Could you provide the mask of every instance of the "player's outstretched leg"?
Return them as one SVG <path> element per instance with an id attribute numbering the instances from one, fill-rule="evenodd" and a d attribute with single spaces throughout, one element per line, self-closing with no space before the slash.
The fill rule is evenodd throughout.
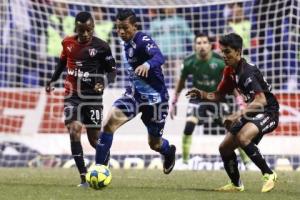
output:
<path id="1" fill-rule="evenodd" d="M 112 133 L 102 132 L 101 131 L 98 142 L 96 146 L 96 156 L 95 161 L 96 159 L 96 164 L 107 165 L 109 160 L 110 153 L 110 149 L 113 141 L 113 135 Z"/>

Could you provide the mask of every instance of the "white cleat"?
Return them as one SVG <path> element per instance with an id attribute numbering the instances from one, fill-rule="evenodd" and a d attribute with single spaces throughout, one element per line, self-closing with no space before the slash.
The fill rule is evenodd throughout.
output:
<path id="1" fill-rule="evenodd" d="M 89 186 L 90 185 L 86 182 L 82 182 L 84 183 L 79 183 L 81 184 L 77 185 L 77 187 L 82 188 L 88 188 Z"/>

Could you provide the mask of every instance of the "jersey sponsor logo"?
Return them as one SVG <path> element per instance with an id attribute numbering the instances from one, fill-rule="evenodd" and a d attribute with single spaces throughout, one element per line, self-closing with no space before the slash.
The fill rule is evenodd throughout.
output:
<path id="1" fill-rule="evenodd" d="M 259 120 L 263 118 L 264 116 L 264 114 L 258 114 L 252 119 L 255 120 Z"/>
<path id="2" fill-rule="evenodd" d="M 260 122 L 261 127 L 262 126 L 271 118 L 268 116 Z"/>
<path id="3" fill-rule="evenodd" d="M 73 69 L 68 68 L 67 73 L 69 75 L 77 77 L 82 78 L 82 77 L 87 78 L 89 77 L 89 72 L 84 72 L 77 68 Z"/>
<path id="4" fill-rule="evenodd" d="M 77 61 L 75 62 L 76 66 L 80 67 L 83 66 L 82 61 Z"/>
<path id="5" fill-rule="evenodd" d="M 89 53 L 90 57 L 94 57 L 97 53 L 97 50 L 94 48 L 90 49 L 89 48 Z"/>
<path id="6" fill-rule="evenodd" d="M 266 126 L 262 129 L 262 131 L 263 133 L 268 130 L 269 131 L 271 131 L 267 129 L 272 129 L 275 125 L 276 124 L 275 121 L 273 121 L 271 122 Z"/>

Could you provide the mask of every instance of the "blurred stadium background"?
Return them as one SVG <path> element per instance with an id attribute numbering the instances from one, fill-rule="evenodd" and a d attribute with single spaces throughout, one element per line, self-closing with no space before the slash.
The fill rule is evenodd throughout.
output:
<path id="1" fill-rule="evenodd" d="M 133 8 L 139 17 L 142 30 L 150 34 L 159 45 L 167 60 L 163 70 L 171 98 L 175 84 L 179 75 L 181 62 L 184 57 L 192 53 L 193 36 L 198 32 L 207 32 L 214 41 L 214 50 L 218 52 L 218 39 L 220 35 L 234 30 L 244 38 L 245 56 L 259 67 L 271 85 L 280 102 L 281 108 L 280 124 L 275 132 L 267 136 L 260 144 L 260 148 L 273 169 L 292 170 L 300 170 L 300 69 L 300 2 L 296 0 L 239 0 L 135 0 L 1 0 L 0 5 L 0 143 L 0 167 L 70 167 L 74 165 L 70 152 L 69 137 L 63 124 L 62 102 L 63 98 L 63 78 L 58 82 L 56 91 L 50 96 L 45 93 L 44 86 L 53 71 L 61 49 L 60 41 L 67 35 L 73 34 L 74 26 L 74 16 L 80 11 L 91 11 L 96 19 L 95 35 L 109 42 L 118 63 L 118 73 L 117 82 L 104 92 L 104 116 L 113 101 L 121 95 L 124 87 L 127 83 L 126 76 L 122 66 L 126 65 L 122 50 L 122 45 L 114 30 L 115 15 L 120 8 Z M 162 168 L 160 157 L 149 149 L 147 142 L 147 133 L 138 117 L 118 130 L 114 140 L 111 164 L 113 168 Z M 218 151 L 218 144 L 222 141 L 224 131 L 213 124 L 208 123 L 203 127 L 198 127 L 193 139 L 192 152 L 189 168 L 195 170 L 215 170 L 222 169 L 222 164 Z M 167 138 L 178 147 L 178 164 L 181 157 L 181 139 L 184 126 L 187 101 L 182 94 L 179 103 L 179 114 L 175 120 L 168 119 L 164 133 Z M 82 138 L 87 164 L 94 161 L 94 150 L 90 146 L 84 134 Z"/>

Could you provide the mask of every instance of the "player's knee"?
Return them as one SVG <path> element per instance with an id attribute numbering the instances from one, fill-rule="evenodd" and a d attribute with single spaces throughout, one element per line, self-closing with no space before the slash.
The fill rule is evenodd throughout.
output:
<path id="1" fill-rule="evenodd" d="M 223 154 L 225 149 L 225 148 L 224 146 L 222 142 L 219 146 L 219 150 L 220 154 Z"/>
<path id="2" fill-rule="evenodd" d="M 100 130 L 95 130 L 91 131 L 88 131 L 88 138 L 90 145 L 94 148 L 96 148 L 97 143 L 98 139 L 98 134 Z"/>
<path id="3" fill-rule="evenodd" d="M 229 154 L 230 152 L 229 153 L 229 148 L 227 147 L 225 143 L 221 143 L 219 146 L 219 150 L 220 154 L 224 156 L 225 155 Z"/>
<path id="4" fill-rule="evenodd" d="M 194 131 L 196 124 L 194 122 L 188 121 L 187 120 L 184 130 L 184 134 L 187 135 L 192 135 L 193 131 Z"/>
<path id="5" fill-rule="evenodd" d="M 160 151 L 161 145 L 159 142 L 155 141 L 149 141 L 148 143 L 151 149 L 158 152 Z"/>
<path id="6" fill-rule="evenodd" d="M 80 123 L 76 122 L 72 122 L 72 123 L 68 125 L 69 133 L 70 133 L 70 137 L 72 141 L 79 141 L 80 139 L 81 134 L 82 126 Z"/>
<path id="7" fill-rule="evenodd" d="M 236 142 L 237 141 L 239 146 L 243 148 L 244 147 L 248 145 L 251 141 L 248 137 L 242 134 L 237 134 L 236 138 Z"/>
<path id="8" fill-rule="evenodd" d="M 114 133 L 117 128 L 117 127 L 113 121 L 109 121 L 103 125 L 103 128 L 104 132 Z"/>

